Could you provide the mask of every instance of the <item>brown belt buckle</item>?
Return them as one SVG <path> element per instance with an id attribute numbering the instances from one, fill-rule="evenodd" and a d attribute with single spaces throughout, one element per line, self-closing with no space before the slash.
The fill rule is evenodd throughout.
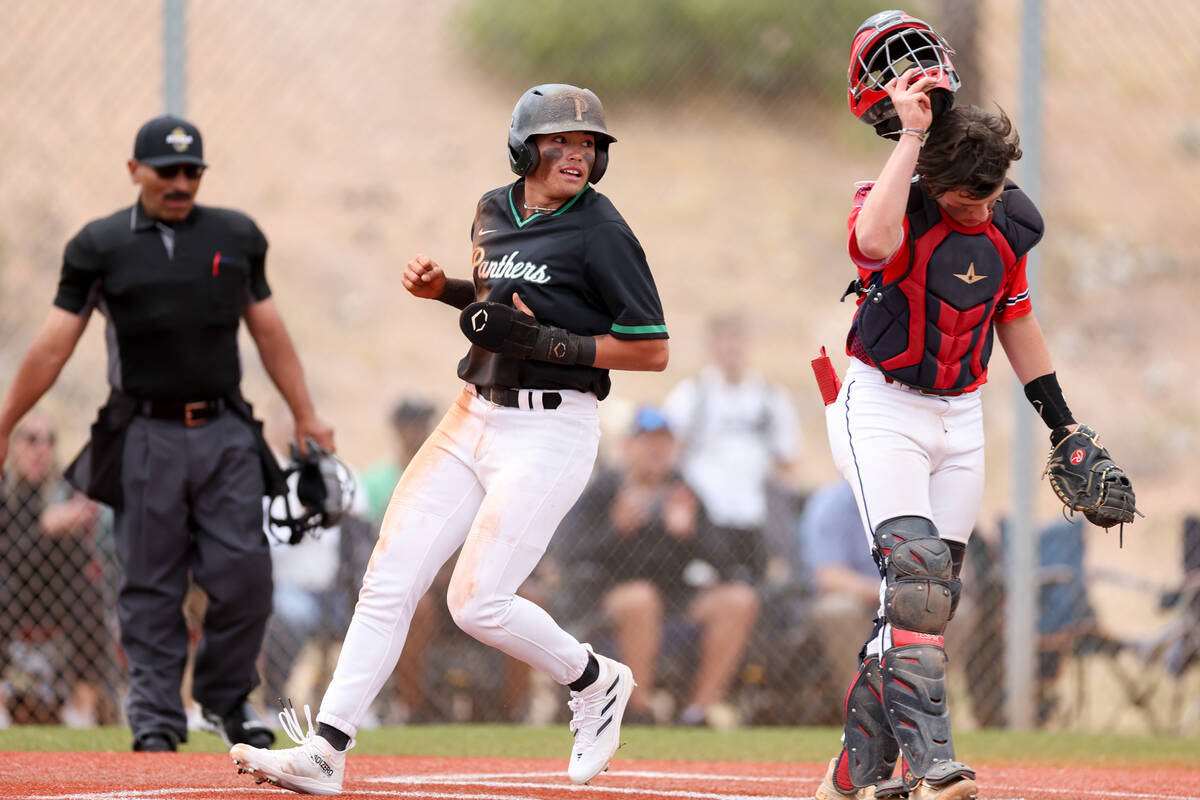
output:
<path id="1" fill-rule="evenodd" d="M 205 401 L 198 401 L 196 402 L 186 403 L 184 407 L 184 422 L 187 427 L 197 427 L 206 424 L 208 420 L 207 416 L 198 418 L 194 416 L 194 412 L 201 410 L 207 410 L 209 404 Z"/>

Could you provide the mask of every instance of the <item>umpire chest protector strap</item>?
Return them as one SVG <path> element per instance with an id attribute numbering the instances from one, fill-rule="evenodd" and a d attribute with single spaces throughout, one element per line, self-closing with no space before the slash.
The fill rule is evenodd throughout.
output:
<path id="1" fill-rule="evenodd" d="M 871 360 L 892 380 L 936 394 L 956 394 L 974 389 L 986 381 L 986 370 L 992 349 L 993 323 L 997 303 L 1004 300 L 1015 265 L 1040 240 L 1044 226 L 1035 206 L 1015 184 L 1008 180 L 989 222 L 971 229 L 958 226 L 944 217 L 935 201 L 914 182 L 907 207 L 909 258 L 906 272 L 894 281 L 883 283 L 883 269 L 874 273 L 861 301 L 849 336 L 858 338 Z"/>

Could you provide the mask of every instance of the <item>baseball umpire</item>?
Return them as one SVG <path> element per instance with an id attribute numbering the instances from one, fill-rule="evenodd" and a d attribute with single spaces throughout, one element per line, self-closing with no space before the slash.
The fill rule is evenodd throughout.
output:
<path id="1" fill-rule="evenodd" d="M 86 225 L 66 246 L 59 286 L 50 314 L 24 357 L 0 409 L 0 464 L 15 424 L 51 386 L 78 343 L 94 308 L 105 317 L 110 396 L 92 428 L 90 441 L 67 473 L 78 487 L 116 510 L 115 534 L 122 573 L 118 604 L 122 644 L 131 669 L 127 714 L 136 751 L 171 751 L 188 736 L 180 689 L 189 643 L 181 605 L 191 577 L 209 596 L 202 641 L 195 658 L 193 695 L 228 741 L 270 746 L 275 735 L 255 717 L 245 697 L 259 683 L 255 665 L 272 605 L 271 564 L 263 528 L 265 450 L 260 427 L 240 393 L 239 325 L 243 318 L 271 378 L 291 408 L 298 443 L 310 436 L 327 448 L 333 447 L 333 430 L 315 414 L 298 358 L 265 279 L 266 239 L 248 215 L 194 203 L 205 167 L 200 130 L 182 118 L 163 116 L 147 121 L 137 132 L 128 170 L 139 191 L 135 204 Z"/>
<path id="2" fill-rule="evenodd" d="M 1052 433 L 1051 482 L 1064 502 L 1105 527 L 1133 520 L 1133 490 L 1087 426 L 1078 425 L 1066 403 L 1030 299 L 1025 257 L 1043 235 L 1043 220 L 1032 200 L 1005 176 L 1012 161 L 1021 157 L 1017 134 L 1005 114 L 952 106 L 958 83 L 945 41 L 926 23 L 898 11 L 884 11 L 868 19 L 856 33 L 852 47 L 848 100 L 854 115 L 895 141 L 876 181 L 859 187 L 849 217 L 848 250 L 859 276 L 852 286 L 859 300 L 846 345 L 850 360 L 845 382 L 827 407 L 827 428 L 835 463 L 852 487 L 882 579 L 879 616 L 860 653 L 860 666 L 845 697 L 843 746 L 814 796 L 819 800 L 907 797 L 911 800 L 968 800 L 977 796 L 974 770 L 956 759 L 947 702 L 944 633 L 957 607 L 963 558 L 984 490 L 984 437 L 981 395 L 995 336 L 1029 399 Z M 901 776 L 891 776 L 902 756 Z M 1077 474 L 1063 465 L 1084 466 Z"/>
<path id="3" fill-rule="evenodd" d="M 629 667 L 597 653 L 561 628 L 542 608 L 517 594 L 590 476 L 599 443 L 598 404 L 610 391 L 609 369 L 663 370 L 668 360 L 667 333 L 659 298 L 643 250 L 612 202 L 590 186 L 603 177 L 612 141 L 599 98 L 588 89 L 548 83 L 526 91 L 514 109 L 508 136 L 510 167 L 522 178 L 483 195 L 472 226 L 473 280 L 450 279 L 436 262 L 422 254 L 409 261 L 401 281 L 412 295 L 460 308 L 459 323 L 472 346 L 457 368 L 464 390 L 407 467 L 388 507 L 338 663 L 317 717 L 318 729 L 304 732 L 294 711 L 280 716 L 298 747 L 271 751 L 235 744 L 230 753 L 242 771 L 300 793 L 340 794 L 349 750 L 367 709 L 400 657 L 417 603 L 443 564 L 461 546 L 446 596 L 454 621 L 468 634 L 542 671 L 570 689 L 574 745 L 567 772 L 575 783 L 586 783 L 605 769 L 619 745 L 622 716 L 634 684 Z"/>

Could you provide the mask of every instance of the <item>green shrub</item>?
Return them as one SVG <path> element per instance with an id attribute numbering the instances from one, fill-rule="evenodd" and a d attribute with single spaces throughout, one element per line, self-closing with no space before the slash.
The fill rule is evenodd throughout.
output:
<path id="1" fill-rule="evenodd" d="M 877 0 L 602 0 L 586 3 L 559 0 L 465 0 L 458 26 L 481 66 L 517 83 L 569 82 L 595 89 L 603 94 L 672 98 L 696 92 L 713 91 L 755 96 L 768 101 L 803 93 L 844 91 L 851 36 L 862 21 L 882 7 Z"/>

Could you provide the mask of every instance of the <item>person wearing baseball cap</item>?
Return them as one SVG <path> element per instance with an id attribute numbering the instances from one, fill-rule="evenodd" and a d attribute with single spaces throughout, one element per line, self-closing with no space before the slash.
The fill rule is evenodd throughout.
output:
<path id="1" fill-rule="evenodd" d="M 117 602 L 122 647 L 131 668 L 127 713 L 136 751 L 173 751 L 189 734 L 180 688 L 188 652 L 188 632 L 181 608 L 192 579 L 208 597 L 202 641 L 195 659 L 193 694 L 208 724 L 228 743 L 273 744 L 274 735 L 245 700 L 260 679 L 255 668 L 272 602 L 271 560 L 262 528 L 264 493 L 279 493 L 282 480 L 240 388 L 239 327 L 244 320 L 268 373 L 292 410 L 295 439 L 303 449 L 308 438 L 332 451 L 334 430 L 315 413 L 301 365 L 265 277 L 267 240 L 249 215 L 233 210 L 195 204 L 205 167 L 202 136 L 195 124 L 175 116 L 158 116 L 139 127 L 127 167 L 139 194 L 133 204 L 87 224 L 66 245 L 59 284 L 50 314 L 18 368 L 0 408 L 0 465 L 15 425 L 51 386 L 74 350 L 95 308 L 106 317 L 110 396 L 91 429 L 91 439 L 65 474 L 78 489 L 115 509 L 115 538 L 123 578 Z"/>
<path id="2" fill-rule="evenodd" d="M 208 166 L 203 158 L 203 142 L 199 129 L 190 122 L 172 115 L 164 115 L 149 120 L 140 127 L 135 138 L 132 160 L 150 167 L 161 167 L 176 164 L 194 164 L 203 168 Z"/>
<path id="3" fill-rule="evenodd" d="M 133 182 L 141 187 L 140 202 L 149 216 L 170 223 L 185 220 L 193 209 L 201 177 L 208 165 L 203 158 L 203 142 L 199 129 L 193 124 L 176 116 L 164 115 L 149 120 L 139 128 L 134 141 L 133 154 L 127 165 Z"/>

